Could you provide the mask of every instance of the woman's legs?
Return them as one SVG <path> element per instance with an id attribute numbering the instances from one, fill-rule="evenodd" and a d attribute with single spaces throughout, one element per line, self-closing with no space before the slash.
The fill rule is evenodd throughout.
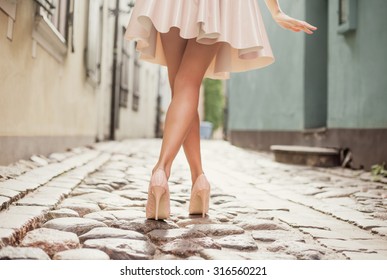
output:
<path id="1" fill-rule="evenodd" d="M 196 42 L 195 39 L 185 40 L 179 37 L 178 29 L 173 28 L 169 33 L 161 34 L 169 72 L 169 78 L 172 90 L 173 97 L 167 114 L 166 123 L 160 157 L 155 169 L 160 168 L 164 169 L 169 178 L 172 162 L 184 142 L 184 150 L 191 168 L 192 180 L 194 181 L 202 172 L 200 153 L 199 119 L 197 110 L 198 104 L 200 86 L 205 72 L 214 56 L 218 48 L 218 44 L 210 45 L 203 45 Z"/>
<path id="2" fill-rule="evenodd" d="M 179 36 L 179 29 L 173 27 L 168 33 L 162 34 L 161 38 L 168 66 L 168 71 L 169 81 L 173 99 L 174 93 L 174 84 L 177 72 L 178 72 L 184 53 L 188 40 L 184 39 Z M 203 173 L 201 160 L 200 145 L 200 125 L 199 114 L 197 112 L 183 143 L 183 146 L 186 157 L 189 164 L 193 183 L 199 175 Z"/>

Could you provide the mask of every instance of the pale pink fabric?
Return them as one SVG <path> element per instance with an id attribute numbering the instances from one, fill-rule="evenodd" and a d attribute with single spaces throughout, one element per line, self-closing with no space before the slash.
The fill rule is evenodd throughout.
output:
<path id="1" fill-rule="evenodd" d="M 133 39 L 138 41 L 137 50 L 141 52 L 141 58 L 150 62 L 166 65 L 164 53 L 159 34 L 168 32 L 171 27 L 178 27 L 180 31 L 180 36 L 187 39 L 196 38 L 197 42 L 204 44 L 212 44 L 216 42 L 223 42 L 207 71 L 205 76 L 217 79 L 228 79 L 230 72 L 239 72 L 264 67 L 274 62 L 274 58 L 259 8 L 255 0 L 137 0 L 124 38 L 129 40 Z"/>

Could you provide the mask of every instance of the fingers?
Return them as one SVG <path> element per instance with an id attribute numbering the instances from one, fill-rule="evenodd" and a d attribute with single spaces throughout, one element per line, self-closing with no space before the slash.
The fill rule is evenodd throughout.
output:
<path id="1" fill-rule="evenodd" d="M 318 29 L 316 28 L 318 27 L 313 26 L 310 24 L 304 21 L 300 21 L 296 20 L 294 28 L 298 29 L 299 31 L 303 31 L 308 34 L 313 34 L 313 31 Z"/>
<path id="2" fill-rule="evenodd" d="M 317 27 L 314 26 L 306 22 L 304 22 L 305 26 L 310 29 L 313 30 L 317 30 Z"/>
<path id="3" fill-rule="evenodd" d="M 318 28 L 304 21 L 299 20 L 295 19 L 283 14 L 284 15 L 282 15 L 276 19 L 277 21 L 283 28 L 288 29 L 295 32 L 299 32 L 302 31 L 308 34 L 313 34 L 313 30 L 314 32 Z"/>

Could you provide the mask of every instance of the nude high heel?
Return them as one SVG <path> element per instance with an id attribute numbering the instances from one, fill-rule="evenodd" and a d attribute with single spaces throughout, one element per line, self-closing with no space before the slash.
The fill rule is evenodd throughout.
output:
<path id="1" fill-rule="evenodd" d="M 207 179 L 204 174 L 201 174 L 196 180 L 193 187 L 192 186 L 190 201 L 189 210 L 189 214 L 201 214 L 203 218 L 208 213 L 209 205 L 210 189 L 210 185 Z"/>
<path id="2" fill-rule="evenodd" d="M 170 214 L 170 196 L 167 179 L 165 171 L 161 169 L 158 169 L 152 174 L 148 190 L 148 198 L 146 206 L 146 219 L 154 219 L 156 220 L 161 219 L 165 219 L 169 218 Z"/>

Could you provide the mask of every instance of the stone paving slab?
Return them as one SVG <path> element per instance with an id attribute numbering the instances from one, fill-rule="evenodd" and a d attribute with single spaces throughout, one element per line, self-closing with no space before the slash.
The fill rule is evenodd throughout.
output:
<path id="1" fill-rule="evenodd" d="M 387 187 L 381 183 L 367 182 L 360 178 L 364 173 L 353 173 L 336 169 L 332 172 L 318 168 L 288 165 L 275 162 L 272 154 L 249 151 L 232 146 L 222 141 L 202 141 L 204 169 L 211 184 L 211 200 L 209 213 L 205 218 L 187 214 L 191 187 L 189 170 L 182 150 L 177 155 L 169 182 L 171 197 L 171 218 L 165 221 L 146 220 L 144 212 L 150 175 L 162 142 L 157 139 L 116 141 L 97 143 L 92 147 L 75 149 L 68 155 L 54 154 L 46 158 L 35 158 L 30 170 L 0 183 L 8 188 L 0 188 L 0 197 L 7 210 L 0 211 L 0 249 L 5 258 L 35 258 L 40 246 L 50 254 L 40 252 L 40 258 L 65 259 L 218 259 L 286 260 L 297 259 L 386 259 L 387 198 Z M 69 234 L 79 239 L 76 249 L 60 248 L 62 241 L 57 241 L 58 249 L 51 245 L 45 231 L 61 232 L 58 236 Z M 32 234 L 37 242 L 24 242 L 29 248 L 18 247 Z M 21 244 L 15 247 L 6 246 L 10 244 Z M 43 205 L 44 211 L 36 205 Z"/>

